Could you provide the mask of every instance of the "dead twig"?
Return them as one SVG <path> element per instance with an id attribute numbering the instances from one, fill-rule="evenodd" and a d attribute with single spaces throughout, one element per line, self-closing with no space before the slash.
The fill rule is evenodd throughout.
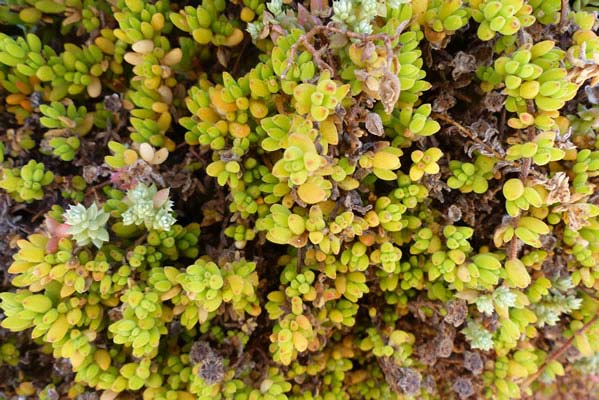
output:
<path id="1" fill-rule="evenodd" d="M 236 60 L 232 70 L 232 74 L 233 76 L 237 76 L 244 54 L 247 48 L 250 41 L 247 35 L 244 35 L 244 39 L 242 45 L 239 55 Z"/>
<path id="2" fill-rule="evenodd" d="M 315 63 L 318 68 L 322 70 L 328 70 L 332 73 L 334 73 L 333 68 L 324 61 L 322 59 L 319 52 L 309 43 L 317 34 L 321 33 L 323 26 L 316 26 L 305 34 L 300 36 L 299 40 L 295 44 L 291 46 L 288 59 L 287 64 L 281 75 L 281 79 L 285 78 L 295 59 L 295 55 L 299 46 L 302 45 L 306 50 L 312 54 Z"/>
<path id="3" fill-rule="evenodd" d="M 285 78 L 295 59 L 295 55 L 299 46 L 302 45 L 313 57 L 315 64 L 321 70 L 329 70 L 333 75 L 335 71 L 332 67 L 322 59 L 320 50 L 315 49 L 310 42 L 318 35 L 325 32 L 341 34 L 349 38 L 359 40 L 363 42 L 380 40 L 384 42 L 387 52 L 387 65 L 391 65 L 393 56 L 392 47 L 391 43 L 399 37 L 405 28 L 409 25 L 410 21 L 403 21 L 398 27 L 396 32 L 392 37 L 385 33 L 371 34 L 362 34 L 345 30 L 329 25 L 322 25 L 316 26 L 306 33 L 300 36 L 297 42 L 291 46 L 286 66 L 281 75 L 281 79 Z"/>
<path id="4" fill-rule="evenodd" d="M 99 189 L 109 184 L 111 184 L 111 180 L 107 180 L 103 182 L 90 187 L 87 189 L 84 195 L 84 198 L 87 198 L 89 195 L 94 194 L 94 196 L 97 192 L 97 189 Z"/>
<path id="5" fill-rule="evenodd" d="M 560 32 L 564 32 L 567 30 L 566 21 L 569 11 L 569 2 L 566 0 L 561 0 L 560 18 L 559 21 L 559 30 Z"/>
<path id="6" fill-rule="evenodd" d="M 526 387 L 530 386 L 543 372 L 551 362 L 559 358 L 573 343 L 576 337 L 577 336 L 582 334 L 588 329 L 595 323 L 599 320 L 599 314 L 597 314 L 577 331 L 559 348 L 555 352 L 548 356 L 544 362 L 538 370 L 523 382 L 523 386 Z"/>

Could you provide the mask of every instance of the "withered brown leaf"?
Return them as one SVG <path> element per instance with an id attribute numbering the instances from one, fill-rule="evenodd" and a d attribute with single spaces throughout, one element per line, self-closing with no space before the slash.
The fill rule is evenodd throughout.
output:
<path id="1" fill-rule="evenodd" d="M 383 103 L 385 111 L 388 115 L 391 113 L 399 97 L 401 87 L 400 82 L 398 77 L 388 69 L 385 69 L 383 78 L 381 81 L 380 89 L 379 91 L 382 104 Z"/>
<path id="2" fill-rule="evenodd" d="M 365 126 L 369 133 L 378 136 L 384 136 L 384 129 L 381 117 L 375 113 L 368 113 L 366 116 Z"/>
<path id="3" fill-rule="evenodd" d="M 571 196 L 569 186 L 569 179 L 565 172 L 557 172 L 551 179 L 547 181 L 544 185 L 549 191 L 546 200 L 547 204 L 550 205 L 556 203 L 569 203 Z"/>

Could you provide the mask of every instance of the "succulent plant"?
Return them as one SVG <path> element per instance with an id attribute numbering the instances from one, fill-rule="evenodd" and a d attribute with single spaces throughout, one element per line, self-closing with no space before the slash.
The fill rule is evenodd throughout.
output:
<path id="1" fill-rule="evenodd" d="M 556 47 L 553 41 L 547 40 L 531 45 L 525 45 L 513 53 L 510 57 L 504 56 L 496 59 L 492 70 L 486 69 L 479 70 L 479 75 L 482 79 L 484 88 L 492 88 L 502 81 L 505 87 L 504 92 L 508 97 L 506 101 L 506 109 L 512 112 L 527 113 L 526 100 L 534 100 L 535 104 L 540 111 L 549 112 L 556 111 L 575 95 L 577 88 L 576 84 L 564 79 L 568 72 L 559 66 L 559 60 L 563 59 L 564 53 Z M 535 124 L 541 126 L 548 124 L 535 120 Z M 546 115 L 545 119 L 551 118 Z"/>
<path id="2" fill-rule="evenodd" d="M 485 193 L 488 188 L 488 179 L 493 176 L 493 167 L 495 163 L 495 159 L 480 155 L 476 159 L 474 163 L 467 162 L 463 163 L 459 161 L 455 160 L 450 161 L 449 167 L 452 172 L 452 176 L 447 181 L 448 186 L 453 189 L 458 189 L 464 193 L 474 192 L 477 193 Z"/>
<path id="3" fill-rule="evenodd" d="M 413 163 L 414 163 L 410 169 L 409 175 L 412 181 L 419 181 L 425 173 L 428 174 L 437 174 L 440 169 L 437 163 L 443 154 L 438 148 L 432 147 L 423 152 L 418 150 L 412 152 L 411 157 Z"/>
<path id="4" fill-rule="evenodd" d="M 172 208 L 173 204 L 169 197 L 169 189 L 164 189 L 159 192 L 154 185 L 148 186 L 142 183 L 138 183 L 136 187 L 127 192 L 126 202 L 129 207 L 124 211 L 122 215 L 124 225 L 139 225 L 143 224 L 149 229 L 168 231 L 176 221 L 172 214 Z"/>
<path id="5" fill-rule="evenodd" d="M 73 238 L 79 246 L 84 246 L 92 242 L 96 247 L 100 248 L 104 242 L 109 241 L 109 235 L 105 226 L 111 214 L 104 211 L 100 206 L 100 208 L 93 202 L 87 209 L 83 204 L 72 205 L 67 209 L 63 216 L 66 225 L 68 226 L 67 231 Z"/>
<path id="6" fill-rule="evenodd" d="M 330 77 L 328 73 L 324 72 L 320 77 L 317 85 L 305 83 L 297 85 L 294 89 L 293 94 L 295 102 L 295 108 L 300 115 L 304 115 L 309 114 L 314 121 L 320 122 L 326 120 L 330 113 L 340 104 L 349 91 L 349 85 L 338 86 Z"/>
<path id="7" fill-rule="evenodd" d="M 54 174 L 50 171 L 45 171 L 44 163 L 38 163 L 34 160 L 30 160 L 27 164 L 20 168 L 8 169 L 3 169 L 3 177 L 0 181 L 0 188 L 5 190 L 17 201 L 30 203 L 35 200 L 40 200 L 44 197 L 43 187 L 49 185 L 54 179 Z"/>
<path id="8" fill-rule="evenodd" d="M 470 16 L 470 10 L 464 6 L 461 0 L 452 0 L 450 1 L 432 1 L 428 3 L 428 7 L 426 11 L 423 15 L 424 29 L 425 36 L 431 43 L 434 47 L 442 47 L 443 42 L 447 36 L 453 34 L 467 24 Z"/>
<path id="9" fill-rule="evenodd" d="M 521 0 L 511 0 L 506 2 L 502 2 L 491 0 L 475 0 L 470 3 L 473 19 L 480 24 L 477 31 L 478 37 L 482 40 L 492 40 L 498 32 L 502 35 L 513 35 L 523 27 L 527 27 L 535 22 L 535 17 L 532 15 L 533 7 L 529 4 Z"/>
<path id="10" fill-rule="evenodd" d="M 190 6 L 185 8 L 178 13 L 170 13 L 170 19 L 175 26 L 184 31 L 191 33 L 195 41 L 202 45 L 206 45 L 211 43 L 216 46 L 227 46 L 232 47 L 238 45 L 243 38 L 243 32 L 227 19 L 224 13 L 226 6 L 226 2 L 217 0 L 203 0 L 201 5 L 196 8 Z"/>

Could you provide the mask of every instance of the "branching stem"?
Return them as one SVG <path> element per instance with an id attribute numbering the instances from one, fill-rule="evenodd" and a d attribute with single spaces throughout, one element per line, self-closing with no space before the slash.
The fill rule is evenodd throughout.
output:
<path id="1" fill-rule="evenodd" d="M 558 359 L 573 343 L 576 337 L 577 336 L 582 334 L 588 329 L 595 323 L 599 320 L 599 314 L 597 314 L 577 331 L 559 348 L 549 356 L 546 359 L 539 369 L 535 373 L 530 376 L 523 382 L 523 386 L 526 387 L 530 386 L 543 372 L 551 362 Z"/>
<path id="2" fill-rule="evenodd" d="M 395 34 L 392 37 L 385 33 L 371 34 L 362 34 L 345 30 L 329 25 L 320 25 L 316 26 L 309 31 L 299 37 L 298 41 L 290 48 L 287 64 L 281 75 L 281 79 L 284 79 L 294 62 L 297 49 L 301 45 L 311 54 L 317 67 L 321 70 L 327 70 L 334 74 L 334 68 L 323 60 L 321 56 L 321 50 L 316 50 L 311 43 L 316 35 L 324 32 L 342 34 L 349 38 L 358 40 L 365 42 L 382 40 L 385 44 L 387 56 L 387 65 L 390 66 L 393 58 L 393 52 L 391 43 L 399 37 L 405 28 L 409 25 L 410 21 L 403 21 L 398 27 Z"/>
<path id="3" fill-rule="evenodd" d="M 521 169 L 519 178 L 526 187 L 526 181 L 531 169 L 532 163 L 531 158 L 525 158 L 521 164 Z M 518 242 L 519 240 L 515 234 L 514 234 L 508 246 L 507 253 L 508 259 L 511 260 L 516 259 L 518 255 Z M 526 129 L 527 140 L 530 141 L 534 140 L 536 130 L 533 124 Z M 536 114 L 535 113 L 535 108 L 532 100 L 527 100 L 527 112 L 532 115 Z M 519 223 L 520 217 L 512 218 L 512 225 L 515 229 Z"/>

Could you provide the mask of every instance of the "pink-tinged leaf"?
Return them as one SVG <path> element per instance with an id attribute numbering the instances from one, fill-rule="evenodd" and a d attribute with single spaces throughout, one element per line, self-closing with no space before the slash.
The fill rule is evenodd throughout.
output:
<path id="1" fill-rule="evenodd" d="M 276 20 L 274 16 L 269 12 L 265 10 L 263 13 L 263 20 L 262 22 L 266 25 L 273 23 L 276 23 Z"/>
<path id="2" fill-rule="evenodd" d="M 301 4 L 298 4 L 298 13 L 297 20 L 300 25 L 306 27 L 306 24 L 308 24 L 311 16 L 309 11 Z"/>
<path id="3" fill-rule="evenodd" d="M 70 226 L 67 224 L 59 224 L 54 232 L 54 236 L 60 239 L 61 238 L 67 237 L 71 235 L 68 232 L 68 230 Z"/>
<path id="4" fill-rule="evenodd" d="M 45 249 L 48 254 L 52 254 L 56 252 L 58 250 L 58 246 L 59 240 L 57 237 L 50 237 L 46 244 L 46 249 Z"/>
<path id="5" fill-rule="evenodd" d="M 317 25 L 322 25 L 322 21 L 316 16 L 322 16 L 320 8 L 322 7 L 322 3 L 320 0 L 316 0 L 315 3 L 317 2 L 316 9 L 311 6 L 311 10 L 309 11 L 302 5 L 298 3 L 298 23 L 308 31 Z"/>
<path id="6" fill-rule="evenodd" d="M 310 0 L 310 12 L 315 16 L 319 17 L 323 17 L 325 18 L 330 16 L 332 10 L 330 6 L 328 1 L 318 0 Z"/>
<path id="7" fill-rule="evenodd" d="M 51 237 L 55 237 L 59 239 L 61 238 L 71 236 L 68 232 L 69 225 L 64 223 L 60 223 L 54 219 L 49 216 L 46 216 L 45 223 L 48 231 Z"/>
<path id="8" fill-rule="evenodd" d="M 120 182 L 121 180 L 121 173 L 117 172 L 113 172 L 110 177 L 110 179 L 111 183 L 116 184 Z"/>
<path id="9" fill-rule="evenodd" d="M 60 226 L 59 222 L 49 216 L 46 216 L 45 221 L 46 227 L 48 230 L 48 232 L 52 234 L 56 229 L 59 224 Z"/>
<path id="10" fill-rule="evenodd" d="M 285 30 L 278 25 L 274 25 L 272 26 L 271 27 L 270 34 L 272 41 L 276 43 L 278 38 L 281 36 L 283 36 L 286 34 Z"/>
<path id="11" fill-rule="evenodd" d="M 170 188 L 166 188 L 159 191 L 154 195 L 153 200 L 152 198 L 154 208 L 160 208 L 167 201 L 168 201 L 169 196 Z"/>
<path id="12" fill-rule="evenodd" d="M 131 174 L 127 173 L 125 168 L 116 171 L 111 174 L 110 178 L 110 182 L 115 185 L 122 190 L 128 190 L 132 189 L 137 186 L 138 182 Z"/>
<path id="13" fill-rule="evenodd" d="M 45 224 L 49 234 L 49 239 L 46 245 L 46 252 L 51 254 L 56 252 L 58 249 L 58 244 L 60 239 L 71 236 L 68 232 L 69 225 L 64 223 L 60 223 L 54 219 L 47 215 L 45 219 Z"/>

